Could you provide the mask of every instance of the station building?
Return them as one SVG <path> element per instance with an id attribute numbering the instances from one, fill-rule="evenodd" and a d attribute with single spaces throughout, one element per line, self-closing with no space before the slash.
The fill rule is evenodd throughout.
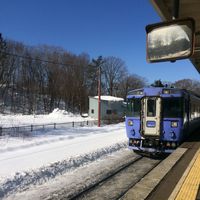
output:
<path id="1" fill-rule="evenodd" d="M 122 98 L 111 96 L 101 96 L 101 120 L 118 120 L 122 119 L 125 115 L 125 110 L 124 99 Z M 95 119 L 99 118 L 98 117 L 98 96 L 93 96 L 95 97 L 89 97 L 89 116 Z"/>

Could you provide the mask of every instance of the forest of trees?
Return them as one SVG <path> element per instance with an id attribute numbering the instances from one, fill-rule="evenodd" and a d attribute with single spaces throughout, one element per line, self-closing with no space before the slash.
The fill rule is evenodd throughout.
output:
<path id="1" fill-rule="evenodd" d="M 37 113 L 49 113 L 55 108 L 67 109 L 68 111 L 80 113 L 88 111 L 88 96 L 97 96 L 98 74 L 98 70 L 101 66 L 101 76 L 102 82 L 101 87 L 102 94 L 107 95 L 111 95 L 125 98 L 129 90 L 142 87 L 147 83 L 145 79 L 134 74 L 129 74 L 124 61 L 119 58 L 111 56 L 103 58 L 102 56 L 91 60 L 88 54 L 84 54 L 76 55 L 59 47 L 43 45 L 37 46 L 27 46 L 19 42 L 8 40 L 4 40 L 0 34 L 0 91 L 1 95 L 0 102 L 0 112 L 3 113 L 9 112 L 26 114 Z"/>
<path id="2" fill-rule="evenodd" d="M 140 88 L 147 85 L 146 79 L 135 74 L 130 74 L 127 69 L 125 62 L 121 59 L 113 56 L 106 57 L 90 58 L 88 54 L 84 53 L 79 55 L 76 55 L 59 47 L 43 45 L 37 46 L 27 46 L 22 43 L 10 40 L 4 40 L 0 33 L 0 113 L 17 113 L 30 114 L 49 113 L 55 108 L 65 109 L 74 113 L 82 113 L 88 111 L 88 97 L 97 95 L 98 85 L 99 69 L 101 66 L 101 93 L 104 95 L 109 95 L 121 97 L 125 99 L 128 92 L 132 89 Z M 200 95 L 200 82 L 188 79 L 184 79 L 171 84 L 175 86 L 175 87 L 187 89 L 195 92 Z M 162 83 L 158 79 L 155 84 Z"/>

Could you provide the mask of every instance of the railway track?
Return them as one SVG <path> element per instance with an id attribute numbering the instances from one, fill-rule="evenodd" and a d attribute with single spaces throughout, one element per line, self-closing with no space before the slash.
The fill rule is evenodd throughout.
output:
<path id="1" fill-rule="evenodd" d="M 114 172 L 103 180 L 97 183 L 78 194 L 71 199 L 76 200 L 83 200 L 81 199 L 90 200 L 97 200 L 95 199 L 101 200 L 110 199 L 108 200 L 115 199 L 119 199 L 132 187 L 147 174 L 161 161 L 141 156 L 132 162 L 127 164 L 127 165 L 115 172 Z"/>
<path id="2" fill-rule="evenodd" d="M 132 154 L 132 158 L 125 161 L 127 162 L 121 163 L 119 162 L 117 167 L 115 162 L 115 166 L 112 170 L 108 169 L 108 170 L 101 179 L 94 180 L 94 182 L 81 190 L 78 190 L 74 193 L 69 194 L 67 190 L 61 191 L 55 195 L 56 194 L 46 199 L 57 199 L 62 200 L 60 199 L 80 200 L 85 199 L 89 200 L 114 199 L 119 199 L 132 187 L 138 182 L 155 167 L 160 163 L 162 159 L 154 159 L 140 155 Z"/>
<path id="3" fill-rule="evenodd" d="M 37 185 L 26 190 L 8 195 L 6 199 L 33 199 L 33 195 L 35 199 L 52 200 L 76 200 L 85 199 L 89 200 L 94 199 L 102 200 L 111 199 L 123 199 L 127 195 L 127 191 L 130 191 L 130 187 L 131 188 L 137 187 L 138 183 L 151 172 L 157 170 L 153 170 L 164 158 L 155 159 L 155 158 L 146 157 L 143 155 L 139 155 L 131 151 L 124 149 L 119 151 L 112 154 L 108 155 L 101 159 L 99 159 L 87 165 L 79 167 L 76 169 L 63 174 L 59 176 L 53 180 L 48 182 L 41 185 Z"/>

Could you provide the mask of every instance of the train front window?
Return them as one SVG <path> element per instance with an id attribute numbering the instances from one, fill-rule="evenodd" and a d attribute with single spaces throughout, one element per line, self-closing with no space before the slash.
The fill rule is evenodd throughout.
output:
<path id="1" fill-rule="evenodd" d="M 176 117 L 180 118 L 183 117 L 183 99 L 181 98 L 163 98 L 162 103 L 163 101 L 163 117 L 166 118 L 178 118 Z"/>
<path id="2" fill-rule="evenodd" d="M 155 117 L 156 115 L 156 100 L 154 99 L 148 99 L 147 104 L 147 116 L 150 117 Z"/>
<path id="3" fill-rule="evenodd" d="M 134 98 L 136 99 L 129 99 L 127 103 L 127 111 L 126 116 L 131 117 L 140 117 L 141 101 L 139 98 Z"/>

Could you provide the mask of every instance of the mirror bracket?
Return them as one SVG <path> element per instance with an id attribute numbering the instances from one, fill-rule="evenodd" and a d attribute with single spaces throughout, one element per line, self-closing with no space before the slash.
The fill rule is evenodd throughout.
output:
<path id="1" fill-rule="evenodd" d="M 173 0 L 173 9 L 172 13 L 173 11 L 172 15 L 173 17 L 172 18 L 173 20 L 178 18 L 179 16 L 179 0 Z"/>

